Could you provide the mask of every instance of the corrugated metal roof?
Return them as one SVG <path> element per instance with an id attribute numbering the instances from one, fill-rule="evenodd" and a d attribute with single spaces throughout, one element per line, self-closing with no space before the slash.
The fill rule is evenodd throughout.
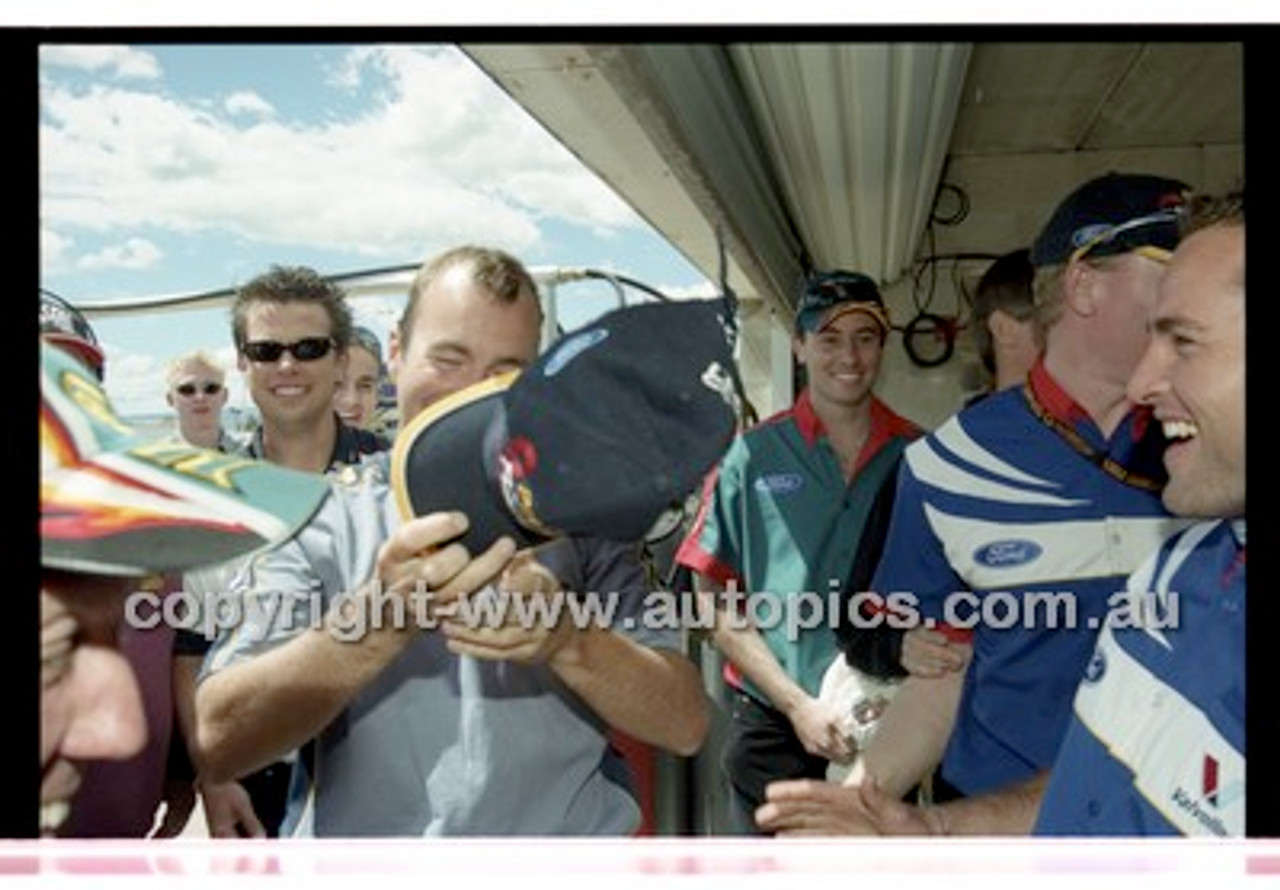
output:
<path id="1" fill-rule="evenodd" d="M 751 44 L 462 46 L 473 59 L 706 273 L 715 274 L 715 224 L 729 233 L 734 272 L 749 290 L 784 310 L 805 267 L 855 267 L 889 283 L 908 271 L 919 249 L 941 178 L 958 179 L 975 213 L 974 224 L 944 234 L 947 250 L 993 251 L 1024 243 L 1071 183 L 1108 168 L 1145 163 L 1208 188 L 1240 171 L 1243 148 L 1243 53 L 1240 43 L 1064 43 L 1047 41 L 967 44 Z"/>

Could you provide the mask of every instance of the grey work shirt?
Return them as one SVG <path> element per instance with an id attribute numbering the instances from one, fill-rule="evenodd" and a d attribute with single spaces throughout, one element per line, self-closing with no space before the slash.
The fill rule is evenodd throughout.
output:
<path id="1" fill-rule="evenodd" d="M 609 743 L 607 726 L 547 668 L 456 656 L 447 651 L 441 632 L 427 630 L 377 677 L 314 741 L 309 773 L 295 769 L 295 791 L 286 823 L 297 836 L 624 835 L 637 829 L 641 816 L 622 760 Z M 256 558 L 237 579 L 245 619 L 232 631 L 221 633 L 204 666 L 206 675 L 269 650 L 306 630 L 322 616 L 336 595 L 356 590 L 372 577 L 378 549 L 400 523 L 384 454 L 340 473 L 318 514 L 294 539 Z M 597 540 L 573 538 L 540 551 L 539 559 L 572 590 L 603 594 L 598 602 L 616 604 L 611 629 L 650 647 L 677 649 L 677 629 L 644 626 L 644 575 L 630 547 Z"/>

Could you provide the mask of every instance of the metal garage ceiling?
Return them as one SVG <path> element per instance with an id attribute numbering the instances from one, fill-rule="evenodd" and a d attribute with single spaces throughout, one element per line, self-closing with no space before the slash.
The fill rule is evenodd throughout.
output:
<path id="1" fill-rule="evenodd" d="M 949 151 L 956 156 L 1183 146 L 1201 144 L 1239 144 L 1243 130 L 1243 53 L 1239 43 L 1008 43 L 976 45 Z"/>
<path id="2" fill-rule="evenodd" d="M 954 44 L 463 45 L 463 50 L 708 275 L 716 271 L 715 224 L 727 231 L 736 285 L 784 309 L 807 265 L 857 267 L 890 284 L 904 274 L 917 254 L 942 176 L 957 164 L 992 165 L 1010 172 L 1009 193 L 1034 196 L 1036 215 L 1048 215 L 1038 190 L 1060 196 L 1064 157 L 1106 159 L 1168 149 L 1228 153 L 1227 167 L 1238 169 L 1243 137 L 1243 51 L 1239 43 L 1026 43 Z M 1019 243 L 1027 231 L 993 235 L 989 226 L 973 236 Z M 999 245 L 951 243 L 950 249 L 990 250 Z M 1009 227 L 1025 228 L 1026 212 L 1007 218 Z"/>

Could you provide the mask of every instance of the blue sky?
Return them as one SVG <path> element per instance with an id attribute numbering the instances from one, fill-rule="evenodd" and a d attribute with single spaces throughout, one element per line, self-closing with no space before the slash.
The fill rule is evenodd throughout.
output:
<path id="1" fill-rule="evenodd" d="M 40 52 L 41 285 L 78 304 L 229 288 L 277 263 L 309 265 L 328 275 L 416 262 L 459 242 L 487 243 L 512 251 L 531 266 L 584 266 L 616 271 L 673 294 L 710 291 L 702 275 L 452 45 L 73 45 L 45 44 Z M 107 389 L 123 414 L 164 411 L 162 367 L 169 357 L 195 347 L 210 349 L 229 365 L 233 360 L 226 309 L 96 319 L 93 324 L 108 353 Z M 564 289 L 570 324 L 607 305 L 606 294 Z M 355 301 L 356 317 L 383 334 L 398 308 L 375 299 Z M 238 373 L 231 371 L 232 403 L 246 404 Z"/>

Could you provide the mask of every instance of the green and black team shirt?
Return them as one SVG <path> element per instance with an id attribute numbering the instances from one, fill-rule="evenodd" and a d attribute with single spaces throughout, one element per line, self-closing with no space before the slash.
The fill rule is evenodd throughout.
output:
<path id="1" fill-rule="evenodd" d="M 895 470 L 904 447 L 922 431 L 872 396 L 870 433 L 857 459 L 852 481 L 846 481 L 837 455 L 805 389 L 792 406 L 737 436 L 705 483 L 700 510 L 676 557 L 678 562 L 740 593 L 737 601 L 788 675 L 812 696 L 817 694 L 823 674 L 837 652 L 833 611 L 842 607 L 844 591 L 876 495 Z M 768 705 L 768 698 L 728 664 L 725 679 Z"/>

